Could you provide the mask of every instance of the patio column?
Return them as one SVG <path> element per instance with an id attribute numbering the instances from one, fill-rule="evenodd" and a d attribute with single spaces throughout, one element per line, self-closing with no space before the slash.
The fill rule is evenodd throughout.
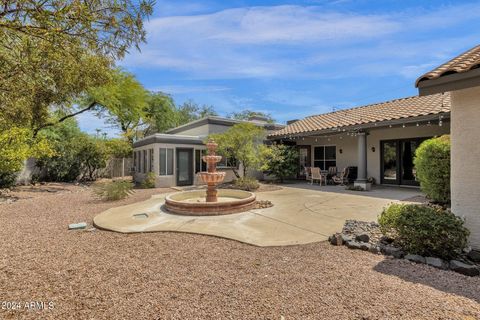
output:
<path id="1" fill-rule="evenodd" d="M 359 132 L 358 135 L 358 155 L 357 174 L 357 178 L 355 182 L 354 181 L 354 186 L 358 186 L 365 190 L 370 190 L 372 185 L 367 182 L 367 140 L 366 142 L 367 132 Z"/>

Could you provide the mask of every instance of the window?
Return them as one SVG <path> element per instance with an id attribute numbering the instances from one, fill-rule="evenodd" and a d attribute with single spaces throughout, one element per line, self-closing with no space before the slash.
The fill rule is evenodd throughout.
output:
<path id="1" fill-rule="evenodd" d="M 145 173 L 147 172 L 147 150 L 143 150 L 143 159 L 142 168 L 142 172 Z"/>
<path id="2" fill-rule="evenodd" d="M 336 167 L 336 146 L 317 146 L 315 147 L 314 148 L 314 167 L 318 167 L 322 170 L 328 170 L 329 167 Z"/>
<path id="3" fill-rule="evenodd" d="M 141 170 L 141 151 L 138 151 L 137 154 L 137 172 L 139 172 L 140 174 Z"/>
<path id="4" fill-rule="evenodd" d="M 138 169 L 137 168 L 137 152 L 133 152 L 134 160 L 133 162 L 134 170 L 136 173 Z"/>
<path id="5" fill-rule="evenodd" d="M 207 154 L 206 150 L 195 150 L 195 173 L 197 173 L 201 171 L 207 171 L 207 163 L 203 161 L 202 157 L 206 155 Z"/>
<path id="6" fill-rule="evenodd" d="M 218 163 L 217 164 L 217 168 L 228 168 L 237 167 L 237 163 L 236 159 L 232 158 L 227 158 L 222 156 L 222 160 Z"/>
<path id="7" fill-rule="evenodd" d="M 169 175 L 173 175 L 173 152 L 174 150 L 170 148 L 160 148 L 159 158 L 160 164 L 160 175 L 162 176 Z"/>
<path id="8" fill-rule="evenodd" d="M 153 166 L 154 161 L 153 156 L 153 149 L 150 149 L 148 150 L 149 154 L 149 172 L 153 172 L 154 171 Z"/>

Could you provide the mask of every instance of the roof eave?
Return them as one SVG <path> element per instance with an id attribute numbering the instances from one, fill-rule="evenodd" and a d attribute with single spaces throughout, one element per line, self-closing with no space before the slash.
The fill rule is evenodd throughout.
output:
<path id="1" fill-rule="evenodd" d="M 406 124 L 436 120 L 441 116 L 443 120 L 448 120 L 450 117 L 450 112 L 441 112 L 437 113 L 413 117 L 404 118 L 373 122 L 357 125 L 346 126 L 313 131 L 304 132 L 288 134 L 270 135 L 269 134 L 268 139 L 272 140 L 285 138 L 290 137 L 301 137 L 323 135 L 330 135 L 337 134 L 341 132 L 358 131 L 370 129 L 382 128 L 387 127 L 395 125 Z"/>
<path id="2" fill-rule="evenodd" d="M 424 96 L 433 94 L 453 91 L 470 88 L 476 86 L 480 86 L 480 68 L 479 68 L 465 72 L 459 73 L 442 76 L 438 78 L 432 79 L 420 80 L 417 84 L 420 96 Z"/>

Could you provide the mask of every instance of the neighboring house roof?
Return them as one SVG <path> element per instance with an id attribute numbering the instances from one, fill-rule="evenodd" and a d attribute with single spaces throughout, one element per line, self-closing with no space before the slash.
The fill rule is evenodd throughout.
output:
<path id="1" fill-rule="evenodd" d="M 252 121 L 248 121 L 238 120 L 216 116 L 210 116 L 194 121 L 188 123 L 166 131 L 166 133 L 173 134 L 178 133 L 183 131 L 201 126 L 207 124 L 215 124 L 228 126 L 232 126 L 236 124 L 245 122 L 250 123 L 264 127 L 267 130 L 278 130 L 286 126 L 285 125 L 270 123 L 262 123 L 256 119 Z"/>
<path id="2" fill-rule="evenodd" d="M 204 137 L 194 136 L 182 135 L 162 134 L 158 133 L 146 137 L 139 140 L 133 143 L 133 147 L 136 148 L 155 143 L 164 143 L 181 144 L 185 144 L 204 145 L 203 141 Z"/>
<path id="3" fill-rule="evenodd" d="M 458 56 L 427 73 L 418 78 L 416 82 L 416 87 L 422 81 L 436 79 L 447 75 L 466 72 L 480 67 L 480 45 L 479 45 Z"/>
<path id="4" fill-rule="evenodd" d="M 366 125 L 373 126 L 377 123 L 387 121 L 393 121 L 403 119 L 417 119 L 418 117 L 450 112 L 450 95 L 447 93 L 420 97 L 415 96 L 374 104 L 317 115 L 307 117 L 292 123 L 280 130 L 273 132 L 268 136 L 275 137 L 312 133 L 324 130 L 330 130 L 334 131 L 346 127 Z"/>

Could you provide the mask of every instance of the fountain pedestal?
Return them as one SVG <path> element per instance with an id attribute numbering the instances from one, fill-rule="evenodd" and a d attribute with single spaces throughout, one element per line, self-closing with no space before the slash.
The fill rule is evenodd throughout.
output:
<path id="1" fill-rule="evenodd" d="M 229 190 L 225 189 L 217 190 L 217 185 L 223 181 L 225 177 L 225 172 L 217 172 L 216 167 L 223 157 L 216 155 L 217 144 L 213 140 L 209 140 L 207 144 L 208 154 L 202 158 L 207 164 L 207 171 L 199 173 L 200 178 L 207 186 L 206 196 L 203 190 L 180 192 L 168 195 L 165 199 L 165 207 L 169 212 L 183 215 L 200 216 L 223 215 L 247 211 L 255 207 L 256 203 L 256 197 L 254 193 L 240 190 Z"/>
<path id="2" fill-rule="evenodd" d="M 225 172 L 217 172 L 216 167 L 218 162 L 220 162 L 223 157 L 216 155 L 216 150 L 218 145 L 211 138 L 206 145 L 208 151 L 208 155 L 202 157 L 203 161 L 207 163 L 207 172 L 200 172 L 200 176 L 203 182 L 207 184 L 206 202 L 217 202 L 217 185 L 223 181 L 225 177 Z"/>

